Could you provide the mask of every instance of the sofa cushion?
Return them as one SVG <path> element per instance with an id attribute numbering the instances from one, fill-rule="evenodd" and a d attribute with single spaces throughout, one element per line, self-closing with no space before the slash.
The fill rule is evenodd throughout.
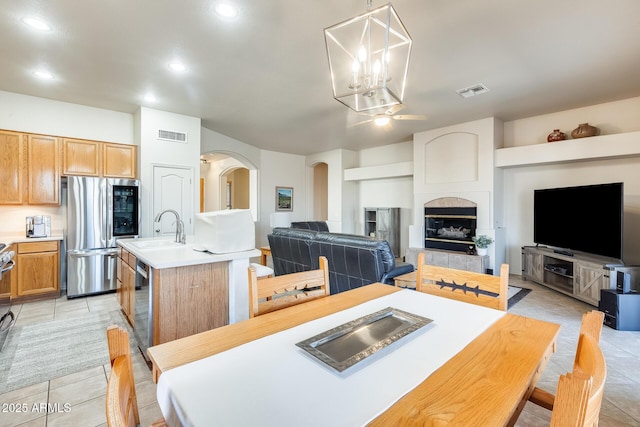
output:
<path id="1" fill-rule="evenodd" d="M 324 221 L 305 221 L 301 222 L 291 222 L 291 228 L 300 229 L 306 229 L 318 231 L 323 231 L 328 232 L 329 230 L 327 223 Z"/>
<path id="2" fill-rule="evenodd" d="M 317 256 L 314 260 L 311 255 L 311 243 L 317 232 L 316 231 L 287 228 L 274 228 L 271 234 L 268 235 L 268 239 L 271 250 L 274 272 L 276 276 L 310 270 L 319 268 L 319 262 Z"/>
<path id="3" fill-rule="evenodd" d="M 325 256 L 329 263 L 329 277 L 331 294 L 337 293 L 377 282 L 381 282 L 393 285 L 393 277 L 413 270 L 413 266 L 409 264 L 396 266 L 394 255 L 387 241 L 359 235 L 313 231 L 309 230 L 289 228 L 275 228 L 268 237 L 272 254 L 275 276 L 307 270 L 319 269 L 318 260 L 320 256 Z"/>
<path id="4" fill-rule="evenodd" d="M 380 281 L 386 271 L 386 267 L 382 253 L 386 250 L 390 250 L 387 242 L 378 240 L 365 236 L 336 233 L 319 232 L 315 235 L 315 240 L 311 247 L 311 252 L 313 259 L 324 255 L 329 261 L 330 283 L 333 294 Z"/>

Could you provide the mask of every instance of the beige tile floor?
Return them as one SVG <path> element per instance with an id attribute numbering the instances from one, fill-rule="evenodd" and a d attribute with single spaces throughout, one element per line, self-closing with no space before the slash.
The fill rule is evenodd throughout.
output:
<path id="1" fill-rule="evenodd" d="M 37 384 L 0 395 L 0 409 L 11 410 L 0 414 L 0 427 L 17 426 L 25 427 L 60 426 L 106 426 L 105 405 L 107 379 L 110 372 L 110 364 L 103 365 Z M 12 309 L 17 316 L 16 325 L 23 325 L 76 316 L 81 324 L 82 315 L 101 310 L 111 311 L 119 308 L 115 294 L 106 294 L 97 296 L 68 300 L 64 297 L 58 299 L 14 305 Z M 151 378 L 151 373 L 139 351 L 136 347 L 132 352 L 133 357 L 134 375 L 142 425 L 147 426 L 162 416 L 156 401 L 156 387 Z M 16 403 L 29 409 L 25 412 L 16 412 Z M 47 405 L 54 410 L 47 413 Z M 12 408 L 4 407 L 13 404 Z"/>
<path id="2" fill-rule="evenodd" d="M 7 413 L 0 414 L 0 426 L 105 426 L 105 392 L 109 368 L 108 364 L 0 395 L 0 403 L 21 403 L 31 409 L 34 403 L 41 404 L 59 405 L 60 411 L 47 414 L 43 412 Z M 631 426 L 640 426 L 640 332 L 629 332 L 617 331 L 604 326 L 600 342 L 607 360 L 608 374 L 600 422 L 600 427 Z M 532 288 L 533 292 L 513 307 L 510 312 L 562 324 L 558 340 L 557 351 L 553 356 L 538 385 L 550 391 L 554 391 L 557 378 L 560 374 L 571 370 L 582 313 L 594 308 L 531 282 L 522 282 L 518 276 L 512 276 L 509 284 Z M 18 316 L 18 324 L 40 322 L 57 318 L 82 315 L 97 310 L 111 310 L 118 307 L 114 294 L 72 300 L 60 299 L 14 306 L 14 311 Z M 139 352 L 134 352 L 134 371 L 142 425 L 147 426 L 161 416 L 155 397 L 155 385 L 152 381 L 150 372 Z M 549 412 L 528 403 L 516 426 L 525 427 L 549 426 Z M 70 411 L 64 412 L 64 403 L 70 404 Z"/>

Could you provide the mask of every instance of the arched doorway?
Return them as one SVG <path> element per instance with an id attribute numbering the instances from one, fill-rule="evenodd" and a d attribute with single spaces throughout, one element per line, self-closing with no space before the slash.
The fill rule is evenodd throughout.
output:
<path id="1" fill-rule="evenodd" d="M 228 209 L 250 209 L 250 198 L 249 169 L 242 167 L 238 167 L 227 171 L 222 174 L 221 185 L 224 189 L 221 193 L 222 198 L 221 205 Z"/>
<path id="2" fill-rule="evenodd" d="M 312 205 L 313 220 L 322 221 L 327 221 L 328 217 L 328 167 L 327 163 L 321 162 L 313 165 L 312 199 L 313 207 Z"/>
<path id="3" fill-rule="evenodd" d="M 206 153 L 201 155 L 201 172 L 200 177 L 201 193 L 201 211 L 204 212 L 228 209 L 251 209 L 255 221 L 258 216 L 257 208 L 257 169 L 252 163 L 243 158 L 237 158 L 231 154 L 217 152 L 213 153 Z"/>

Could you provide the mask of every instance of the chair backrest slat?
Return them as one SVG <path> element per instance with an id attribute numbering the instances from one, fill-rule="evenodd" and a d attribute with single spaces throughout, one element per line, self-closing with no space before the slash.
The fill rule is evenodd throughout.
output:
<path id="1" fill-rule="evenodd" d="M 585 415 L 585 426 L 597 426 L 599 418 L 607 372 L 605 359 L 601 349 L 592 336 L 585 334 L 581 334 L 579 338 L 578 345 L 573 373 L 592 378 L 592 385 Z M 554 402 L 554 411 L 557 405 Z"/>
<path id="2" fill-rule="evenodd" d="M 120 327 L 114 325 L 107 328 L 107 338 L 111 367 L 111 372 L 108 380 L 106 397 L 107 419 L 107 423 L 109 427 L 134 427 L 140 424 L 138 408 L 130 349 L 128 332 Z"/>
<path id="3" fill-rule="evenodd" d="M 417 265 L 416 290 L 444 297 L 506 311 L 507 307 L 507 299 L 509 268 L 508 264 L 502 264 L 500 271 L 500 276 L 497 276 L 424 264 L 424 253 L 418 255 Z"/>
<path id="4" fill-rule="evenodd" d="M 592 378 L 571 373 L 567 373 L 559 378 L 553 412 L 552 413 L 550 427 L 583 427 L 585 422 L 585 417 L 590 393 L 592 386 Z"/>
<path id="5" fill-rule="evenodd" d="M 267 278 L 257 279 L 255 267 L 249 267 L 248 271 L 249 293 L 249 316 L 252 317 L 329 295 L 329 273 L 327 257 L 320 256 L 319 261 L 319 269 Z"/>

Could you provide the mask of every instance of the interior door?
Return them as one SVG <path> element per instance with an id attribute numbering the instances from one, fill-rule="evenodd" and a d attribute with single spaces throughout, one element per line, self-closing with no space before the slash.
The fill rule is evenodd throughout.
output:
<path id="1" fill-rule="evenodd" d="M 185 234 L 192 234 L 192 228 L 193 206 L 192 200 L 193 194 L 192 185 L 192 180 L 193 172 L 191 168 L 187 168 L 160 166 L 153 166 L 153 211 L 149 220 L 153 225 L 153 236 L 175 236 L 176 228 L 176 220 L 174 215 L 169 213 L 163 215 L 159 223 L 153 222 L 156 215 L 164 210 L 171 209 L 178 212 L 185 225 Z"/>

